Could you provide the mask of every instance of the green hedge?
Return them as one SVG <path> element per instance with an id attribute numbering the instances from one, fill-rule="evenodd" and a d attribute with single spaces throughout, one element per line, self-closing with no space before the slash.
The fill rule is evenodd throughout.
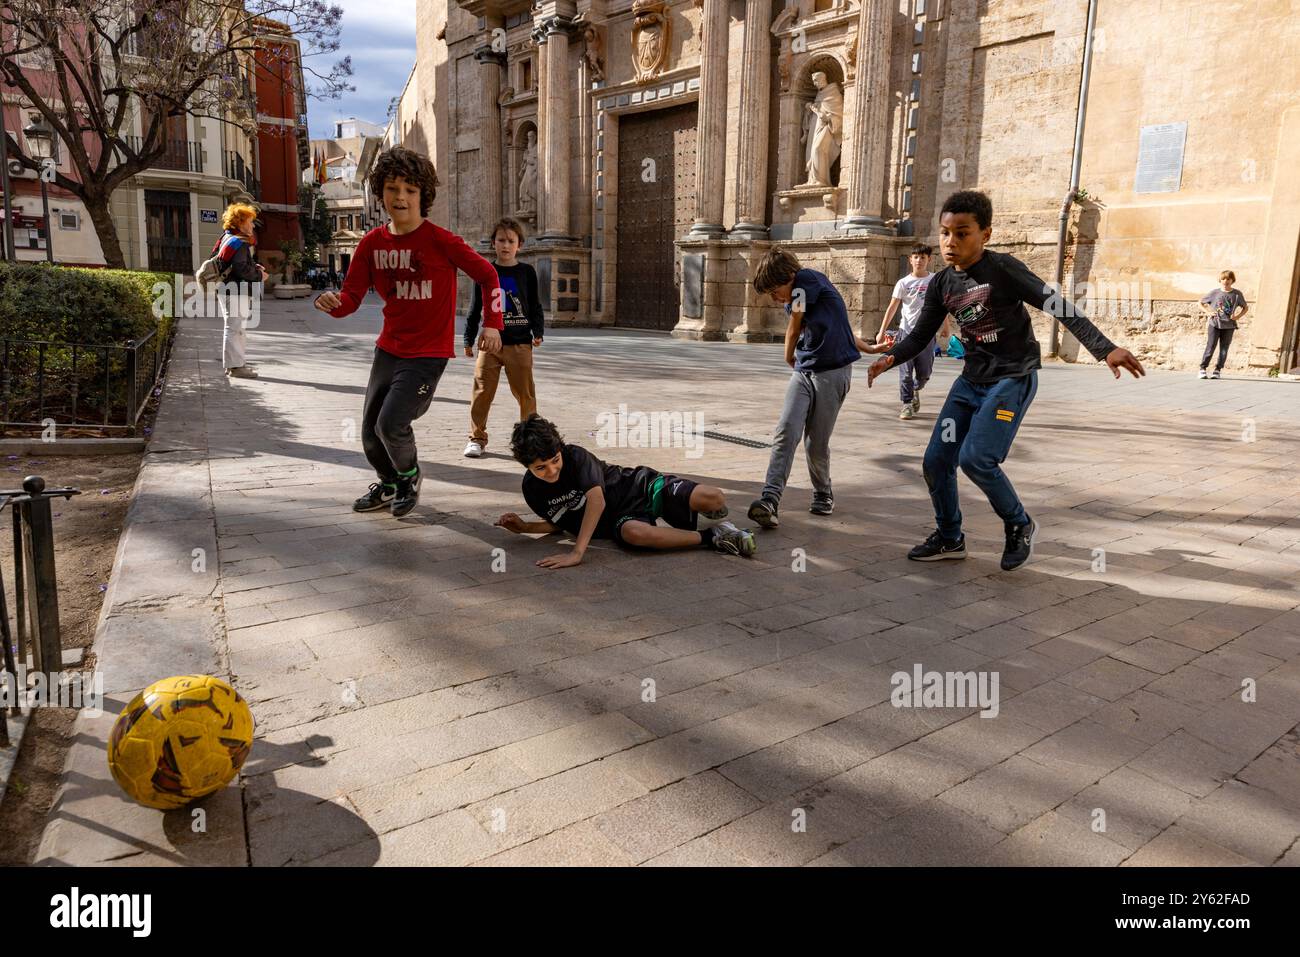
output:
<path id="1" fill-rule="evenodd" d="M 172 318 L 169 299 L 163 299 L 165 316 L 154 318 L 152 286 L 159 281 L 170 285 L 174 279 L 170 274 L 141 271 L 60 267 L 42 263 L 0 263 L 0 338 L 18 338 L 98 345 L 124 345 L 158 327 L 165 340 L 171 330 Z"/>
<path id="2" fill-rule="evenodd" d="M 102 424 L 106 416 L 111 424 L 128 425 L 135 410 L 128 409 L 129 385 L 125 350 L 71 349 L 73 343 L 89 346 L 126 346 L 157 329 L 159 335 L 142 347 L 136 387 L 139 400 L 147 392 L 155 351 L 164 349 L 174 326 L 170 296 L 158 298 L 161 316 L 154 316 L 155 298 L 151 290 L 157 282 L 172 284 L 172 275 L 152 272 L 50 266 L 44 263 L 0 263 L 0 339 L 46 341 L 42 378 L 39 346 L 10 342 L 6 347 L 2 397 L 8 422 L 34 422 L 50 417 L 62 424 Z"/>

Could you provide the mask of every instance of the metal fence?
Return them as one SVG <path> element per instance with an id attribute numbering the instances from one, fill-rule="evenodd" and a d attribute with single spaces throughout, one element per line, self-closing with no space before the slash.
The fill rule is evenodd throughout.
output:
<path id="1" fill-rule="evenodd" d="M 0 640 L 3 644 L 3 667 L 16 694 L 8 713 L 18 715 L 19 673 L 15 663 L 26 663 L 29 652 L 35 672 L 45 673 L 44 694 L 49 695 L 58 682 L 54 679 L 62 670 L 62 649 L 54 552 L 53 527 L 50 499 L 59 496 L 68 498 L 81 492 L 72 488 L 46 489 L 44 478 L 29 475 L 18 490 L 0 490 L 0 511 L 12 504 L 15 584 L 14 618 L 16 635 L 10 629 L 5 584 L 0 575 Z M 9 745 L 6 709 L 0 706 L 0 747 Z"/>
<path id="2" fill-rule="evenodd" d="M 139 419 L 161 375 L 164 343 L 158 329 L 125 345 L 96 345 L 10 338 L 0 338 L 0 425 L 38 428 L 89 427 L 110 430 L 126 430 L 134 436 Z"/>

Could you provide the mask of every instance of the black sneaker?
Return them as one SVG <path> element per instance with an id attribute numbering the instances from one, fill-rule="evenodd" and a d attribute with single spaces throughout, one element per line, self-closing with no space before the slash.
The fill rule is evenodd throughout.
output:
<path id="1" fill-rule="evenodd" d="M 1027 524 L 1019 526 L 1009 526 L 1006 531 L 1006 545 L 1001 561 L 1001 568 L 1005 571 L 1013 570 L 1024 564 L 1031 556 L 1034 539 L 1039 528 L 1031 518 Z"/>
<path id="2" fill-rule="evenodd" d="M 829 499 L 814 499 L 811 504 L 809 510 L 811 514 L 822 516 L 827 516 L 833 514 L 833 500 Z"/>
<path id="3" fill-rule="evenodd" d="M 910 550 L 907 557 L 911 560 L 920 561 L 934 561 L 946 559 L 963 559 L 967 556 L 964 535 L 955 541 L 945 539 L 937 529 L 921 544 Z"/>
<path id="4" fill-rule="evenodd" d="M 392 501 L 391 512 L 394 517 L 401 517 L 410 512 L 417 505 L 419 498 L 419 492 L 422 481 L 422 472 L 418 471 L 411 477 L 398 477 L 396 494 Z"/>
<path id="5" fill-rule="evenodd" d="M 778 512 L 778 503 L 768 498 L 760 498 L 752 503 L 748 511 L 748 518 L 766 529 L 772 529 L 778 527 L 779 523 Z"/>
<path id="6" fill-rule="evenodd" d="M 396 485 L 381 483 L 372 483 L 367 494 L 355 500 L 353 504 L 353 510 L 357 512 L 365 512 L 378 510 L 387 506 L 393 501 L 397 490 Z"/>

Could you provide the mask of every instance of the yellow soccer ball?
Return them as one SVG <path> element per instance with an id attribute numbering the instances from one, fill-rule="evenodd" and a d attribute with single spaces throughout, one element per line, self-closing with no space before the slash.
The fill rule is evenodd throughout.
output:
<path id="1" fill-rule="evenodd" d="M 131 798 L 146 806 L 165 810 L 179 807 L 222 788 L 236 776 L 251 749 L 255 723 L 247 703 L 228 683 L 214 676 L 190 675 L 166 678 L 152 684 L 131 701 L 117 719 L 108 742 L 108 763 L 114 779 Z"/>

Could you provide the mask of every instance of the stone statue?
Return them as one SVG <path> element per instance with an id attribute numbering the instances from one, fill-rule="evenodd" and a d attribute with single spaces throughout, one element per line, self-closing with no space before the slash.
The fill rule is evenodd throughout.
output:
<path id="1" fill-rule="evenodd" d="M 812 74 L 812 81 L 818 91 L 812 103 L 806 104 L 808 114 L 804 119 L 802 141 L 806 144 L 805 161 L 807 179 L 803 186 L 833 186 L 831 179 L 831 169 L 841 152 L 843 123 L 843 96 L 838 84 L 828 81 L 825 73 L 819 71 Z"/>
<path id="2" fill-rule="evenodd" d="M 583 27 L 583 35 L 585 42 L 584 58 L 588 66 L 590 76 L 592 80 L 600 81 L 605 79 L 603 41 L 599 30 L 594 24 L 588 23 Z"/>
<path id="3" fill-rule="evenodd" d="M 529 129 L 521 165 L 521 173 L 519 183 L 519 211 L 525 213 L 535 212 L 536 208 L 537 178 L 537 166 L 538 162 L 535 131 Z"/>

